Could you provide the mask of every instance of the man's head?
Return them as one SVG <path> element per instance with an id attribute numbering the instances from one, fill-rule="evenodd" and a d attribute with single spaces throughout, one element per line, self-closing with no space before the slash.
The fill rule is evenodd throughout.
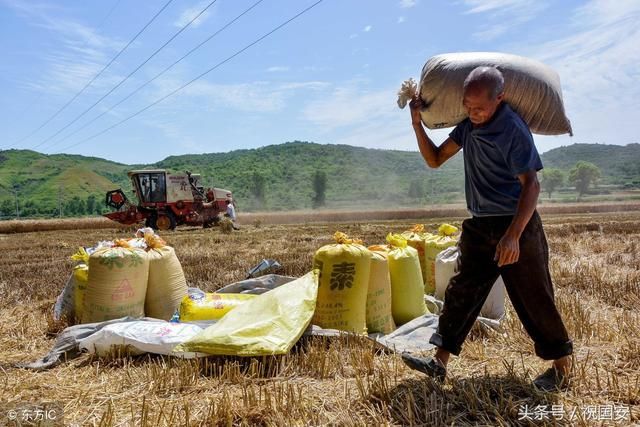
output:
<path id="1" fill-rule="evenodd" d="M 497 68 L 493 67 L 481 66 L 472 70 L 465 80 L 463 88 L 463 104 L 469 116 L 471 122 L 476 125 L 481 125 L 489 121 L 502 101 L 504 96 L 504 79 L 502 74 Z"/>

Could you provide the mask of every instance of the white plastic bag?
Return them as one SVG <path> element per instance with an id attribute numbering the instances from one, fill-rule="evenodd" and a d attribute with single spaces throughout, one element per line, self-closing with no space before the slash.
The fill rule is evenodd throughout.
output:
<path id="1" fill-rule="evenodd" d="M 441 300 L 444 300 L 446 289 L 451 278 L 456 272 L 457 261 L 459 256 L 459 250 L 457 246 L 453 246 L 446 249 L 439 253 L 436 258 L 435 272 L 436 288 L 435 297 Z M 499 276 L 492 288 L 487 298 L 480 311 L 480 315 L 492 319 L 501 319 L 505 313 L 505 288 L 503 280 L 501 276 Z"/>
<path id="2" fill-rule="evenodd" d="M 198 353 L 188 352 L 172 352 L 173 348 L 194 336 L 203 330 L 200 326 L 188 323 L 175 323 L 157 320 L 142 320 L 130 322 L 110 324 L 99 331 L 80 341 L 79 345 L 80 349 L 103 356 L 111 354 L 113 346 L 127 346 L 130 351 L 140 354 L 146 352 L 188 358 L 196 357 Z"/>

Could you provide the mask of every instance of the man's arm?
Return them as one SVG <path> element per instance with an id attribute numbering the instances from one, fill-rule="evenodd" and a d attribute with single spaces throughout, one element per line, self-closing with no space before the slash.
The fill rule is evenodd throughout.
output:
<path id="1" fill-rule="evenodd" d="M 413 128 L 415 132 L 419 149 L 428 166 L 432 168 L 437 168 L 462 148 L 453 139 L 449 138 L 439 147 L 434 144 L 428 136 L 422 125 L 420 115 L 420 111 L 422 107 L 422 99 L 416 98 L 410 102 L 412 122 Z"/>
<path id="2" fill-rule="evenodd" d="M 504 235 L 498 243 L 494 259 L 498 262 L 498 266 L 508 265 L 517 262 L 519 258 L 519 240 L 521 235 L 532 216 L 536 208 L 538 198 L 540 191 L 540 185 L 537 178 L 537 174 L 535 170 L 530 170 L 518 176 L 522 189 L 514 217 L 510 225 Z"/>

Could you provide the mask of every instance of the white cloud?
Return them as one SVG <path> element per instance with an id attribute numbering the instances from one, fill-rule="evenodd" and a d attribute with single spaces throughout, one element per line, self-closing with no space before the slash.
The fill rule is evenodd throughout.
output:
<path id="1" fill-rule="evenodd" d="M 306 91 L 319 91 L 328 87 L 328 83 L 320 81 L 287 82 L 275 83 L 265 81 L 231 84 L 224 84 L 212 83 L 205 80 L 195 82 L 179 93 L 171 103 L 164 104 L 163 109 L 177 110 L 190 107 L 195 102 L 199 108 L 207 108 L 211 110 L 223 109 L 227 110 L 232 109 L 245 112 L 259 112 L 266 113 L 279 112 L 285 108 L 288 100 Z M 154 100 L 165 94 L 170 92 L 183 83 L 185 79 L 177 72 L 172 76 L 159 79 L 154 82 L 155 89 L 150 100 Z"/>
<path id="2" fill-rule="evenodd" d="M 553 67 L 561 76 L 567 112 L 574 128 L 574 142 L 592 142 L 625 143 L 637 142 L 637 107 L 640 96 L 640 88 L 637 84 L 640 59 L 640 3 L 636 1 L 615 1 L 592 0 L 575 11 L 572 17 L 573 25 L 568 36 L 550 41 L 526 50 L 521 53 L 539 59 Z"/>
<path id="3" fill-rule="evenodd" d="M 401 0 L 400 3 L 400 7 L 403 8 L 410 8 L 416 6 L 417 2 L 417 0 Z"/>
<path id="4" fill-rule="evenodd" d="M 68 96 L 70 92 L 78 91 L 106 65 L 114 54 L 125 45 L 122 41 L 103 36 L 96 29 L 75 21 L 63 17 L 64 10 L 47 4 L 26 2 L 15 0 L 4 0 L 4 4 L 8 6 L 25 19 L 29 25 L 50 31 L 57 47 L 42 55 L 47 65 L 40 72 L 40 78 L 36 81 L 19 83 L 24 87 L 55 94 L 63 94 Z M 89 90 L 103 90 L 121 79 L 110 71 L 94 82 Z"/>
<path id="5" fill-rule="evenodd" d="M 372 30 L 372 26 L 370 25 L 368 25 L 364 27 L 363 32 L 370 32 Z"/>
<path id="6" fill-rule="evenodd" d="M 399 18 L 398 16 L 397 23 L 399 24 L 404 23 L 406 19 L 404 18 L 406 17 L 401 16 Z"/>
<path id="7" fill-rule="evenodd" d="M 290 69 L 290 67 L 286 66 L 273 66 L 266 69 L 267 72 L 282 72 L 289 71 Z"/>
<path id="8" fill-rule="evenodd" d="M 313 133 L 322 139 L 338 144 L 344 144 L 374 148 L 408 150 L 417 151 L 417 145 L 411 125 L 409 111 L 398 109 L 396 102 L 397 96 L 397 88 L 390 88 L 375 90 L 367 90 L 367 81 L 354 81 L 335 87 L 321 98 L 309 103 L 302 111 L 304 119 L 317 128 Z M 430 135 L 438 145 L 446 139 L 449 130 L 428 131 Z"/>
<path id="9" fill-rule="evenodd" d="M 183 11 L 173 25 L 177 27 L 182 27 L 197 16 L 210 2 L 210 1 L 205 0 L 194 6 L 188 8 Z M 212 8 L 209 8 L 190 25 L 195 28 L 199 26 L 207 20 L 210 16 Z"/>
<path id="10" fill-rule="evenodd" d="M 483 42 L 490 41 L 510 31 L 535 18 L 544 10 L 548 7 L 547 2 L 540 0 L 463 0 L 463 4 L 467 7 L 465 14 L 484 14 L 484 22 L 472 36 L 477 40 Z"/>

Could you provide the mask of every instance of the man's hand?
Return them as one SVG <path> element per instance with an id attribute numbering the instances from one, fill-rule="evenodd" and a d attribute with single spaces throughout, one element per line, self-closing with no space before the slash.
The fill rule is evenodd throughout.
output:
<path id="1" fill-rule="evenodd" d="M 422 100 L 419 96 L 415 96 L 409 103 L 412 122 L 415 125 L 421 123 L 421 117 L 420 113 L 424 105 Z"/>
<path id="2" fill-rule="evenodd" d="M 498 262 L 499 267 L 515 263 L 518 261 L 520 252 L 519 247 L 519 236 L 512 232 L 508 229 L 497 245 L 494 260 Z"/>

